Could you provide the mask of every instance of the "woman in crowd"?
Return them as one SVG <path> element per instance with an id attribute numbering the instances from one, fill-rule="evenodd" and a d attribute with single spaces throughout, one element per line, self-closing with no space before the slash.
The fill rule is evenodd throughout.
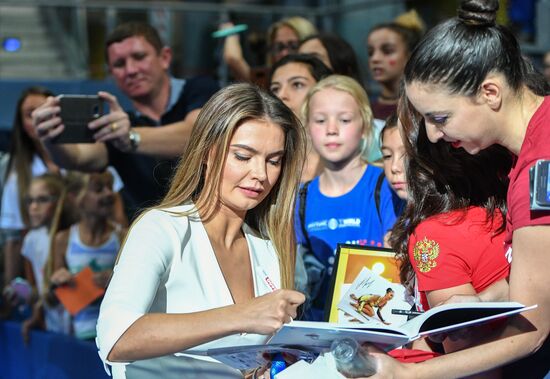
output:
<path id="1" fill-rule="evenodd" d="M 300 42 L 309 36 L 317 33 L 315 26 L 305 18 L 297 16 L 293 16 L 281 20 L 271 25 L 268 30 L 267 35 L 268 52 L 267 57 L 267 67 L 268 69 L 275 63 L 286 55 L 297 52 Z M 244 57 L 238 34 L 228 36 L 225 40 L 223 57 L 225 62 L 228 66 L 235 80 L 242 81 L 262 82 L 262 75 L 259 75 L 257 68 L 251 68 Z M 265 68 L 259 72 L 263 72 L 263 81 L 268 76 Z M 222 25 L 222 29 L 234 26 L 230 23 Z"/>
<path id="2" fill-rule="evenodd" d="M 224 88 L 211 98 L 199 115 L 189 143 L 195 148 L 186 150 L 176 171 L 167 195 L 159 205 L 143 213 L 134 223 L 123 246 L 100 311 L 97 340 L 101 358 L 112 366 L 114 378 L 149 377 L 153 372 L 165 378 L 196 377 L 222 378 L 242 377 L 242 373 L 207 357 L 192 353 L 226 345 L 264 343 L 269 335 L 296 316 L 296 309 L 304 300 L 304 296 L 293 290 L 295 246 L 293 236 L 293 211 L 295 195 L 305 154 L 305 132 L 292 112 L 279 100 L 249 84 L 236 84 Z"/>
<path id="3" fill-rule="evenodd" d="M 367 37 L 368 63 L 372 79 L 380 85 L 380 93 L 377 98 L 372 104 L 373 113 L 375 118 L 384 120 L 392 113 L 396 112 L 399 95 L 399 86 L 405 65 L 411 53 L 424 31 L 424 25 L 415 11 L 409 11 L 392 22 L 378 25 L 371 29 Z"/>
<path id="4" fill-rule="evenodd" d="M 74 201 L 79 214 L 79 221 L 68 228 L 56 233 L 53 248 L 53 273 L 50 281 L 56 286 L 70 284 L 74 276 L 87 267 L 92 268 L 94 282 L 98 287 L 106 288 L 123 238 L 127 230 L 112 221 L 112 216 L 115 199 L 113 191 L 113 178 L 109 170 L 101 173 L 78 174 L 79 188 Z M 96 336 L 96 325 L 99 312 L 100 299 L 72 316 L 72 332 L 78 339 L 90 339 Z"/>
<path id="5" fill-rule="evenodd" d="M 345 40 L 336 34 L 324 33 L 321 33 L 310 36 L 302 41 L 298 50 L 299 54 L 312 54 L 318 58 L 336 74 L 350 76 L 358 82 L 362 83 L 359 67 L 355 51 L 351 45 Z"/>
<path id="6" fill-rule="evenodd" d="M 412 118 L 417 111 L 425 123 L 427 138 L 434 143 L 441 140 L 455 148 L 462 148 L 473 155 L 494 145 L 501 145 L 514 155 L 514 163 L 509 176 L 504 254 L 512 260 L 508 293 L 503 286 L 494 285 L 475 296 L 466 296 L 467 300 L 499 300 L 505 298 L 527 305 L 538 304 L 537 308 L 517 317 L 511 318 L 502 332 L 476 346 L 414 365 L 400 364 L 381 354 L 376 354 L 379 360 L 379 378 L 406 378 L 411 377 L 434 378 L 459 378 L 499 367 L 534 354 L 503 370 L 503 374 L 508 377 L 543 378 L 548 372 L 548 336 L 550 329 L 550 278 L 546 269 L 550 247 L 550 210 L 530 210 L 529 171 L 539 159 L 550 159 L 550 149 L 547 142 L 550 138 L 548 84 L 522 55 L 518 42 L 507 28 L 495 24 L 498 0 L 463 0 L 459 6 L 458 16 L 433 28 L 412 54 L 404 73 L 406 95 L 410 104 L 401 115 L 400 119 Z"/>
<path id="7" fill-rule="evenodd" d="M 31 317 L 24 321 L 22 326 L 23 341 L 28 342 L 31 328 L 38 328 L 54 332 L 66 334 L 70 334 L 70 316 L 59 303 L 53 304 L 49 301 L 51 266 L 51 241 L 61 220 L 66 196 L 67 187 L 60 175 L 46 173 L 31 179 L 25 198 L 27 209 L 25 213 L 29 223 L 29 230 L 23 239 L 22 252 L 24 263 L 25 277 L 33 287 L 34 296 Z"/>
<path id="8" fill-rule="evenodd" d="M 314 56 L 302 54 L 290 54 L 273 65 L 269 81 L 269 88 L 272 93 L 283 101 L 294 113 L 298 117 L 300 117 L 302 107 L 308 91 L 320 80 L 328 76 L 332 73 L 330 69 L 318 59 Z M 319 156 L 312 145 L 308 133 L 308 147 L 305 165 L 302 174 L 301 181 L 304 182 L 312 179 L 320 173 L 321 167 Z"/>
<path id="9" fill-rule="evenodd" d="M 25 201 L 26 192 L 33 177 L 49 172 L 59 173 L 59 169 L 53 162 L 41 144 L 33 127 L 31 115 L 32 111 L 44 103 L 47 97 L 53 94 L 45 88 L 36 86 L 25 89 L 21 94 L 17 103 L 13 127 L 9 158 L 2 194 L 0 218 L 0 227 L 6 235 L 6 244 L 4 250 L 4 265 L 5 275 L 4 280 L 6 285 L 12 279 L 21 274 L 22 263 L 20 258 L 22 237 L 25 229 L 30 226 Z"/>
<path id="10" fill-rule="evenodd" d="M 339 75 L 332 75 L 322 80 L 313 87 L 308 94 L 304 108 L 304 118 L 311 137 L 313 146 L 321 158 L 323 168 L 321 174 L 310 182 L 306 182 L 300 190 L 300 199 L 297 205 L 297 220 L 296 229 L 298 243 L 306 248 L 310 254 L 304 254 L 304 261 L 308 275 L 308 297 L 312 302 L 311 313 L 305 317 L 315 320 L 321 320 L 328 290 L 328 284 L 335 258 L 335 250 L 338 243 L 348 243 L 381 247 L 385 245 L 385 237 L 394 224 L 396 217 L 393 207 L 391 190 L 380 168 L 372 165 L 362 158 L 364 149 L 371 145 L 373 137 L 372 124 L 372 115 L 367 95 L 362 86 L 350 77 Z M 376 184 L 382 176 L 379 201 L 375 195 Z"/>

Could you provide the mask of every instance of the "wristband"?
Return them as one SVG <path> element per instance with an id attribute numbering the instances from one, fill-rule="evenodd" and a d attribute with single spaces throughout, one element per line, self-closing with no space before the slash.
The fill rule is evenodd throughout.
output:
<path id="1" fill-rule="evenodd" d="M 214 38 L 223 38 L 232 35 L 240 33 L 247 30 L 248 26 L 244 24 L 239 24 L 232 27 L 215 31 L 210 35 Z"/>

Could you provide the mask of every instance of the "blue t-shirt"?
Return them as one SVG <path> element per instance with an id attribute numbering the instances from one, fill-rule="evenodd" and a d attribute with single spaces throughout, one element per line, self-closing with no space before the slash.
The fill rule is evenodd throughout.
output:
<path id="1" fill-rule="evenodd" d="M 314 306 L 325 302 L 328 291 L 328 286 L 335 259 L 335 253 L 338 243 L 376 246 L 382 247 L 385 234 L 392 228 L 396 220 L 396 214 L 392 192 L 386 179 L 382 183 L 380 191 L 379 215 L 377 211 L 374 194 L 377 181 L 383 170 L 375 166 L 369 165 L 360 180 L 350 192 L 338 197 L 328 197 L 322 194 L 319 189 L 319 177 L 312 180 L 308 187 L 306 200 L 305 215 L 305 225 L 314 255 L 325 266 L 326 271 L 318 293 L 313 301 Z M 297 244 L 308 245 L 301 229 L 299 216 L 300 200 L 298 199 L 296 207 L 295 225 Z"/>

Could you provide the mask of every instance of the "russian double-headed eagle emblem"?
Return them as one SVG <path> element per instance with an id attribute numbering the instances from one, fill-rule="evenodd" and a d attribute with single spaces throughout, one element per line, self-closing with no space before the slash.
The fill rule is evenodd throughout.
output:
<path id="1" fill-rule="evenodd" d="M 428 240 L 425 236 L 424 239 L 416 242 L 413 250 L 413 254 L 415 262 L 420 272 L 429 272 L 433 268 L 437 266 L 437 262 L 435 260 L 439 254 L 439 244 L 432 240 Z"/>

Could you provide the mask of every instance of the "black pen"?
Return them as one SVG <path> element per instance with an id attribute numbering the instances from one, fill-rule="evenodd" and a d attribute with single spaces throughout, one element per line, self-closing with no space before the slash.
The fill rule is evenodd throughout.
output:
<path id="1" fill-rule="evenodd" d="M 422 314 L 424 312 L 414 310 L 396 309 L 392 309 L 391 313 L 393 314 L 400 315 L 412 316 L 414 317 Z"/>

